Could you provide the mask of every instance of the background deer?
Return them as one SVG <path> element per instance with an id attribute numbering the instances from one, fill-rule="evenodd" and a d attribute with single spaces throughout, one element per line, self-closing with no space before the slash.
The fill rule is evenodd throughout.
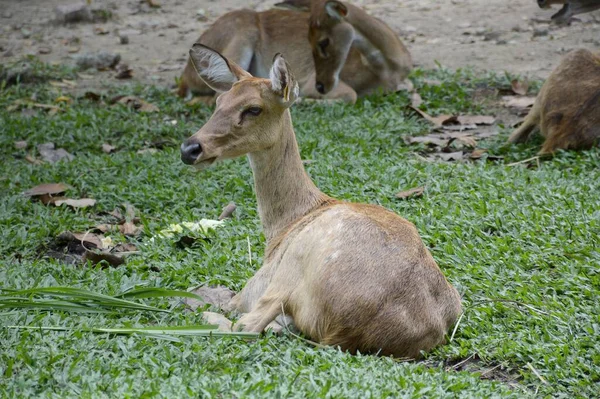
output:
<path id="1" fill-rule="evenodd" d="M 276 53 L 285 52 L 288 58 L 295 66 L 296 75 L 300 86 L 300 94 L 305 97 L 343 100 L 352 103 L 356 101 L 357 93 L 365 94 L 364 87 L 368 87 L 373 77 L 368 67 L 363 64 L 361 54 L 355 49 L 350 51 L 347 58 L 340 71 L 341 80 L 336 89 L 324 95 L 315 90 L 315 72 L 310 45 L 307 39 L 309 14 L 305 12 L 277 9 L 260 12 L 245 9 L 230 12 L 221 17 L 201 35 L 197 41 L 217 50 L 245 70 L 258 77 L 268 77 L 272 59 Z M 180 79 L 178 94 L 183 98 L 191 91 L 201 95 L 213 95 L 214 91 L 200 79 L 189 59 Z"/>
<path id="2" fill-rule="evenodd" d="M 560 149 L 588 149 L 600 143 L 600 54 L 595 54 L 587 50 L 582 49 L 573 51 L 566 55 L 558 66 L 551 74 L 542 87 L 531 110 L 521 126 L 510 135 L 508 142 L 517 143 L 525 141 L 538 125 L 542 135 L 546 139 L 539 154 L 552 153 Z"/>
<path id="3" fill-rule="evenodd" d="M 181 145 L 181 157 L 184 162 L 201 169 L 217 161 L 247 154 L 253 172 L 259 212 L 267 242 L 264 265 L 247 283 L 241 292 L 232 299 L 231 306 L 244 313 L 237 325 L 247 331 L 260 332 L 282 312 L 292 317 L 296 327 L 309 337 L 324 344 L 339 346 L 345 350 L 413 358 L 443 341 L 444 335 L 461 311 L 460 296 L 447 281 L 411 223 L 380 206 L 342 202 L 323 194 L 313 183 L 302 165 L 289 110 L 299 94 L 298 85 L 287 64 L 279 54 L 275 58 L 268 79 L 256 78 L 217 52 L 200 44 L 195 44 L 190 52 L 190 57 L 201 78 L 216 91 L 223 92 L 217 99 L 215 112 L 204 126 Z"/>
<path id="4" fill-rule="evenodd" d="M 551 8 L 551 5 L 556 4 L 562 4 L 563 6 L 560 11 L 552 15 L 551 19 L 556 22 L 561 23 L 569 22 L 574 15 L 591 12 L 600 8 L 600 0 L 537 0 L 538 6 L 543 9 L 547 8 Z"/>
<path id="5" fill-rule="evenodd" d="M 367 68 L 369 78 L 365 85 L 358 86 L 352 85 L 360 96 L 380 89 L 387 91 L 396 91 L 400 89 L 412 89 L 412 84 L 406 79 L 412 68 L 411 55 L 395 32 L 384 22 L 369 15 L 361 8 L 345 2 L 336 1 L 312 0 L 311 5 L 309 36 L 316 72 L 316 88 L 321 93 L 327 93 L 335 89 L 340 80 L 347 81 L 342 73 L 351 49 L 357 49 L 364 64 Z M 291 0 L 292 4 L 299 0 Z"/>

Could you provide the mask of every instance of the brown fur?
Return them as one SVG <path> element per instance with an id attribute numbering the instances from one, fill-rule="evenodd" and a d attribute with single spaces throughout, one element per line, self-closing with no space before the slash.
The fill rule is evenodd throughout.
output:
<path id="1" fill-rule="evenodd" d="M 539 154 L 549 154 L 561 149 L 581 150 L 590 148 L 600 143 L 600 53 L 595 54 L 587 50 L 582 49 L 571 52 L 565 56 L 559 65 L 552 73 L 542 87 L 531 110 L 521 126 L 512 133 L 508 140 L 511 144 L 525 141 L 537 126 L 545 140 Z"/>
<path id="2" fill-rule="evenodd" d="M 203 46 L 195 47 L 192 56 L 201 76 L 213 87 L 224 87 L 225 82 L 229 82 L 230 89 L 219 96 L 214 114 L 202 128 L 182 145 L 182 155 L 188 163 L 204 166 L 214 161 L 247 154 L 253 171 L 259 213 L 267 241 L 267 248 L 264 264 L 231 301 L 231 307 L 245 313 L 236 326 L 247 331 L 261 332 L 283 312 L 292 318 L 296 327 L 311 339 L 352 352 L 371 353 L 407 358 L 414 358 L 442 342 L 446 333 L 462 311 L 458 292 L 448 283 L 421 239 L 413 224 L 380 206 L 342 202 L 323 194 L 314 184 L 305 171 L 298 150 L 289 110 L 295 99 L 296 81 L 281 57 L 276 56 L 269 80 L 251 77 L 231 62 L 213 62 L 213 69 L 203 70 L 207 57 L 219 54 Z M 244 120 L 242 110 L 249 106 L 261 106 L 263 111 L 257 116 Z M 201 144 L 202 152 L 191 161 L 185 150 Z M 230 76 L 223 78 L 226 67 L 230 69 Z M 211 76 L 219 76 L 219 81 L 211 81 Z"/>
<path id="3" fill-rule="evenodd" d="M 351 51 L 342 73 L 343 77 L 340 87 L 324 96 L 315 90 L 315 72 L 310 45 L 307 40 L 309 14 L 305 12 L 278 9 L 259 12 L 243 9 L 230 12 L 221 17 L 201 35 L 197 42 L 213 48 L 255 76 L 266 78 L 274 55 L 281 52 L 294 66 L 302 96 L 320 99 L 340 99 L 351 103 L 356 101 L 357 96 L 366 94 L 364 89 L 372 78 L 370 71 L 362 63 L 360 54 L 355 50 Z M 211 95 L 215 92 L 199 78 L 189 58 L 188 62 L 180 78 L 178 95 L 185 97 L 190 91 L 200 95 Z"/>
<path id="4" fill-rule="evenodd" d="M 398 36 L 385 22 L 368 14 L 361 8 L 346 2 L 323 0 L 312 0 L 311 5 L 309 39 L 312 49 L 316 72 L 316 81 L 323 84 L 326 92 L 335 88 L 338 80 L 347 81 L 343 68 L 340 73 L 340 66 L 347 62 L 348 50 L 354 47 L 360 52 L 363 64 L 367 67 L 372 76 L 367 86 L 361 87 L 362 92 L 372 92 L 379 89 L 385 91 L 396 91 L 400 89 L 412 88 L 412 84 L 405 81 L 412 68 L 412 57 Z M 329 44 L 324 48 L 320 47 L 324 40 L 328 40 Z"/>

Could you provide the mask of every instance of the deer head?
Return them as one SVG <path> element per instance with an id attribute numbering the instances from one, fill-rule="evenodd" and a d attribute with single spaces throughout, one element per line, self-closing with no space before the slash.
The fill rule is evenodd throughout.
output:
<path id="1" fill-rule="evenodd" d="M 342 3 L 338 1 L 329 1 L 323 2 L 317 1 L 312 5 L 313 9 L 311 13 L 309 31 L 309 39 L 312 49 L 316 73 L 316 90 L 322 94 L 326 94 L 336 86 L 339 80 L 339 75 L 345 63 L 354 39 L 354 27 L 344 20 L 348 13 L 348 8 Z"/>
<path id="2" fill-rule="evenodd" d="M 298 97 L 299 93 L 298 85 L 283 57 L 279 54 L 275 55 L 269 79 L 257 78 L 245 71 L 238 65 L 224 57 L 219 52 L 196 42 L 190 51 L 190 59 L 199 76 L 212 88 L 220 94 L 216 101 L 216 109 L 204 126 L 181 145 L 181 158 L 184 163 L 192 165 L 199 169 L 207 167 L 219 160 L 234 158 L 271 147 L 279 140 L 282 133 L 283 116 Z"/>

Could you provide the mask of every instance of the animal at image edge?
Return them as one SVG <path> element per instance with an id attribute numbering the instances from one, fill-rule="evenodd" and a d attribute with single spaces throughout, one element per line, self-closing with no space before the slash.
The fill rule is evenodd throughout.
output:
<path id="1" fill-rule="evenodd" d="M 204 45 L 195 44 L 190 52 L 191 60 L 201 78 L 220 94 L 214 113 L 202 128 L 181 145 L 182 161 L 201 170 L 218 161 L 247 155 L 253 172 L 259 213 L 267 243 L 263 265 L 232 300 L 230 306 L 244 314 L 236 325 L 246 331 L 260 332 L 284 314 L 308 337 L 323 344 L 338 346 L 343 350 L 413 358 L 443 342 L 445 334 L 461 312 L 459 292 L 449 284 L 424 244 L 413 224 L 380 206 L 345 202 L 327 196 L 316 187 L 304 169 L 299 153 L 289 109 L 299 96 L 298 84 L 282 56 L 276 54 L 267 79 L 254 77 L 237 64 Z"/>
<path id="2" fill-rule="evenodd" d="M 294 68 L 300 88 L 300 96 L 321 99 L 336 99 L 354 103 L 357 97 L 381 90 L 390 91 L 412 88 L 412 84 L 406 78 L 413 67 L 410 54 L 396 34 L 383 22 L 369 15 L 361 8 L 337 1 L 315 1 L 311 4 L 305 0 L 305 6 L 311 5 L 311 13 L 294 10 L 275 9 L 259 12 L 245 9 L 229 12 L 221 17 L 201 35 L 197 42 L 215 49 L 253 75 L 259 77 L 268 77 L 271 60 L 276 53 L 283 53 Z M 200 95 L 211 95 L 215 92 L 199 78 L 189 58 L 180 79 L 178 95 L 185 97 L 190 91 Z"/>
<path id="3" fill-rule="evenodd" d="M 573 16 L 580 14 L 591 12 L 600 8 L 600 0 L 537 0 L 538 6 L 543 9 L 550 8 L 554 4 L 562 4 L 563 6 L 560 11 L 552 15 L 551 19 L 558 23 L 565 23 L 570 21 Z"/>
<path id="4" fill-rule="evenodd" d="M 537 126 L 545 140 L 539 154 L 550 154 L 560 149 L 569 150 L 577 150 L 588 149 L 600 143 L 600 52 L 594 53 L 584 49 L 578 49 L 567 54 L 545 82 L 540 91 L 532 108 L 522 124 L 509 136 L 509 143 L 518 143 L 526 141 Z"/>

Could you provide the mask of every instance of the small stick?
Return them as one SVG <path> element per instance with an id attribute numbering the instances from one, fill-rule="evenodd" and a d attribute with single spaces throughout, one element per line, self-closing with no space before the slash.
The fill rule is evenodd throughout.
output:
<path id="1" fill-rule="evenodd" d="M 456 332 L 462 319 L 464 315 L 464 311 L 460 316 L 457 322 L 456 323 L 450 338 L 450 342 L 452 342 L 454 338 Z"/>
<path id="2" fill-rule="evenodd" d="M 248 252 L 249 259 L 249 263 L 252 264 L 252 260 L 251 245 L 250 241 L 249 236 L 247 236 Z"/>
<path id="3" fill-rule="evenodd" d="M 529 162 L 534 160 L 538 160 L 537 161 L 539 167 L 539 162 L 540 156 L 536 156 L 531 158 L 508 164 L 505 166 L 513 166 Z"/>

